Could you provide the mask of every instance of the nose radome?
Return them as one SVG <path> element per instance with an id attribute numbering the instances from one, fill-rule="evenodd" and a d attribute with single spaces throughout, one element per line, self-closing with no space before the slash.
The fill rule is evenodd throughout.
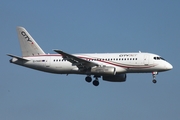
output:
<path id="1" fill-rule="evenodd" d="M 170 70 L 174 67 L 169 63 L 166 64 L 166 69 L 169 70 Z"/>

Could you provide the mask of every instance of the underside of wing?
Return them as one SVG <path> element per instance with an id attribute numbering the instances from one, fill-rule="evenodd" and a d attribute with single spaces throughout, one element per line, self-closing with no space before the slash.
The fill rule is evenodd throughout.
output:
<path id="1" fill-rule="evenodd" d="M 95 66 L 99 66 L 99 65 L 93 62 L 89 61 L 86 60 L 78 57 L 71 54 L 69 54 L 60 50 L 53 50 L 56 52 L 62 55 L 63 58 L 68 61 L 72 63 L 72 64 L 77 66 L 80 70 L 84 70 Z"/>

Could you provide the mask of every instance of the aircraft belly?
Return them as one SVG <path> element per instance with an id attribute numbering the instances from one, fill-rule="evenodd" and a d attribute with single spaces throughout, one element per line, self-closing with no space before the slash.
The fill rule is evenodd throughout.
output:
<path id="1" fill-rule="evenodd" d="M 48 68 L 50 72 L 62 74 L 68 74 L 79 70 L 78 69 L 76 66 L 73 66 L 70 64 L 69 63 L 65 64 L 57 63 L 59 64 L 50 64 L 52 65 Z"/>
<path id="2" fill-rule="evenodd" d="M 148 73 L 154 71 L 154 69 L 150 68 L 142 68 L 136 67 L 138 68 L 133 68 L 127 69 L 127 73 Z"/>

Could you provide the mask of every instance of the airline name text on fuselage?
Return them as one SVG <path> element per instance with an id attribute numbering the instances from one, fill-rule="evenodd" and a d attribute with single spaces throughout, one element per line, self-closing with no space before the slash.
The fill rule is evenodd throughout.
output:
<path id="1" fill-rule="evenodd" d="M 138 54 L 120 54 L 119 57 L 134 57 Z"/>

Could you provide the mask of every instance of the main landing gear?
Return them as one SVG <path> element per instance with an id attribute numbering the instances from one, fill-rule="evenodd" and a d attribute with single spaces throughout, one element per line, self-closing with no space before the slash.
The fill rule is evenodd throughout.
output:
<path id="1" fill-rule="evenodd" d="M 154 84 L 157 83 L 157 80 L 155 79 L 157 74 L 159 73 L 157 72 L 152 72 L 153 80 L 152 81 Z"/>
<path id="2" fill-rule="evenodd" d="M 85 78 L 86 82 L 90 83 L 92 80 L 91 76 L 88 76 Z"/>
<path id="3" fill-rule="evenodd" d="M 94 76 L 95 80 L 92 82 L 94 86 L 98 86 L 99 84 L 99 82 L 98 77 L 100 76 Z M 90 83 L 92 80 L 91 76 L 88 76 L 85 78 L 86 82 Z"/>

